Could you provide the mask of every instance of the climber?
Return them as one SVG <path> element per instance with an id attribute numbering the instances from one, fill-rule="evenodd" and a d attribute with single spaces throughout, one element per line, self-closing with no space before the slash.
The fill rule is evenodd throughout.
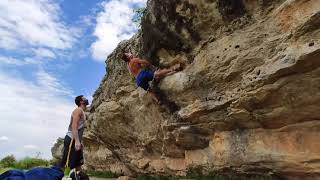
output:
<path id="1" fill-rule="evenodd" d="M 82 138 L 85 126 L 85 122 L 86 118 L 85 112 L 86 108 L 89 103 L 87 99 L 82 95 L 75 97 L 75 104 L 78 106 L 72 113 L 67 133 L 64 139 L 64 149 L 62 159 L 59 166 L 62 169 L 69 167 L 71 168 L 69 169 L 74 169 L 75 167 L 76 174 L 81 174 L 81 167 L 84 163 L 83 158 L 83 151 Z"/>
<path id="2" fill-rule="evenodd" d="M 151 94 L 152 99 L 159 104 L 161 104 L 161 101 L 152 88 L 150 88 L 149 82 L 153 81 L 157 82 L 161 79 L 178 71 L 182 69 L 181 68 L 180 64 L 176 64 L 176 65 L 168 69 L 156 69 L 151 63 L 146 60 L 141 59 L 134 56 L 133 54 L 129 53 L 123 53 L 122 57 L 121 57 L 127 64 L 128 69 L 131 75 L 133 75 L 136 79 L 136 84 L 140 87 L 144 89 L 146 91 Z"/>

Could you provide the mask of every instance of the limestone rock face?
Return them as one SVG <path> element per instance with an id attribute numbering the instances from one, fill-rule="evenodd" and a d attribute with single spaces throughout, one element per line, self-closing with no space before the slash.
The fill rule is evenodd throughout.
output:
<path id="1" fill-rule="evenodd" d="M 296 179 L 320 179 L 320 61 L 320 0 L 261 0 L 257 1 L 239 0 L 149 0 L 141 31 L 128 41 L 121 42 L 107 60 L 107 73 L 94 96 L 84 140 L 85 148 L 85 156 L 87 167 L 93 169 L 109 170 L 131 176 L 142 173 L 173 175 L 183 175 L 195 169 L 204 174 L 209 173 L 236 174 L 241 175 L 258 174 Z M 122 51 L 130 51 L 160 67 L 167 67 L 176 63 L 184 64 L 184 70 L 162 80 L 158 85 L 158 91 L 163 99 L 164 105 L 160 106 L 153 103 L 149 95 L 135 85 L 135 81 L 128 72 L 126 65 L 120 58 Z"/>
<path id="2" fill-rule="evenodd" d="M 56 163 L 57 163 L 62 160 L 63 151 L 64 147 L 64 139 L 62 138 L 58 138 L 56 142 L 52 148 L 51 149 L 52 156 L 53 158 L 53 162 Z"/>

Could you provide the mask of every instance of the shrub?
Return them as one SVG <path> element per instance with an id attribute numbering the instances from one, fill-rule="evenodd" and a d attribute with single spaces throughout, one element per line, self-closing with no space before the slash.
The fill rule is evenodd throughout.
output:
<path id="1" fill-rule="evenodd" d="M 1 166 L 5 168 L 13 167 L 13 166 L 16 161 L 15 157 L 12 155 L 11 155 L 4 157 L 0 162 Z"/>
<path id="2" fill-rule="evenodd" d="M 142 19 L 146 13 L 146 7 L 142 7 L 140 8 L 134 9 L 134 15 L 132 19 L 132 20 L 136 25 L 138 28 L 141 28 L 141 23 Z"/>
<path id="3" fill-rule="evenodd" d="M 50 163 L 46 160 L 35 158 L 25 158 L 25 159 L 18 161 L 15 162 L 13 166 L 13 168 L 22 170 L 26 170 L 31 169 L 37 167 L 46 167 L 50 165 Z"/>

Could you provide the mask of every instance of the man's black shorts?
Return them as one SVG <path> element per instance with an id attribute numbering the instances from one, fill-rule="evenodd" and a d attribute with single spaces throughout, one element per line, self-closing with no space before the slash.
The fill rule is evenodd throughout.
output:
<path id="1" fill-rule="evenodd" d="M 66 135 L 64 139 L 64 147 L 62 160 L 60 166 L 61 167 L 66 167 L 70 145 L 72 140 L 71 151 L 70 151 L 68 167 L 71 169 L 78 167 L 84 164 L 83 155 L 83 151 L 82 147 L 81 150 L 77 151 L 75 149 L 75 140 L 73 140 L 67 135 Z"/>

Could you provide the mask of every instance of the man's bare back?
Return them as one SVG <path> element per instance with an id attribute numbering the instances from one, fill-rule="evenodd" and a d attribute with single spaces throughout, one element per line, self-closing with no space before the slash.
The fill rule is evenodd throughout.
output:
<path id="1" fill-rule="evenodd" d="M 153 65 L 149 62 L 147 61 L 136 57 L 130 53 L 124 53 L 122 57 L 122 61 L 123 60 L 127 63 L 128 69 L 132 75 L 136 78 L 136 82 L 138 86 L 149 92 L 154 100 L 158 103 L 160 104 L 160 100 L 159 98 L 153 91 L 149 86 L 149 82 L 154 80 L 158 81 L 166 76 L 170 75 L 178 70 L 179 66 L 175 66 L 169 69 L 164 69 L 150 70 L 151 67 L 151 69 L 155 69 Z M 148 69 L 149 66 L 149 71 Z"/>
<path id="2" fill-rule="evenodd" d="M 140 72 L 146 67 L 151 65 L 148 61 L 137 58 L 135 58 L 131 59 L 128 63 L 128 68 L 132 75 L 136 77 L 137 77 Z"/>

